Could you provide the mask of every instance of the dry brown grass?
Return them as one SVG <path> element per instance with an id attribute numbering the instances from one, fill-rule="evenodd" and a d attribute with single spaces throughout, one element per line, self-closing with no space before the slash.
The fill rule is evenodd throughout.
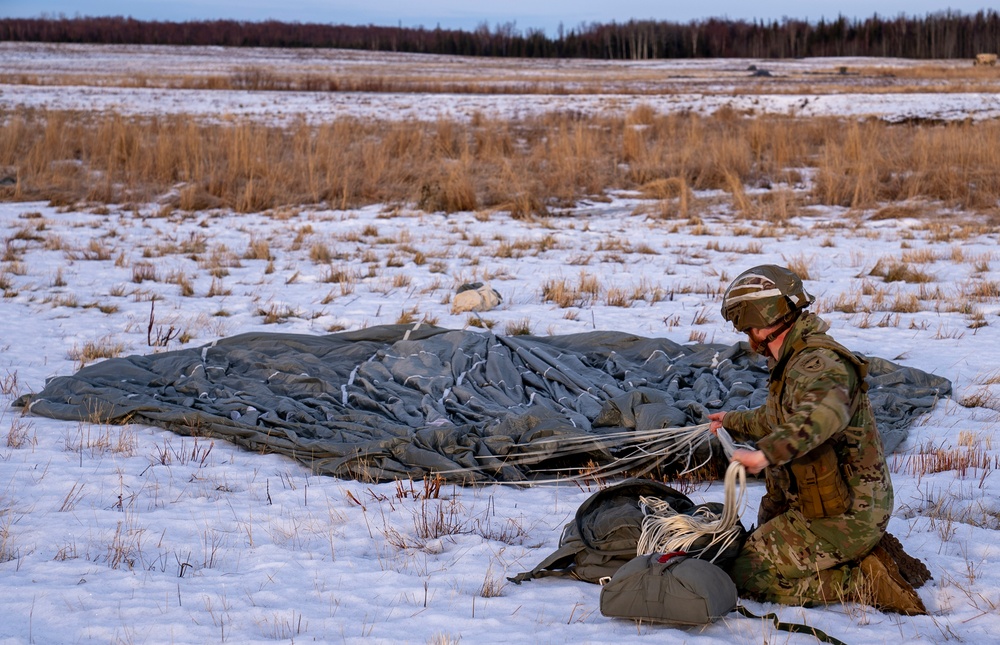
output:
<path id="1" fill-rule="evenodd" d="M 961 292 L 964 297 L 978 301 L 986 301 L 995 302 L 1000 299 L 1000 285 L 997 281 L 989 280 L 977 279 L 969 282 L 961 287 Z"/>
<path id="2" fill-rule="evenodd" d="M 953 87 L 954 81 L 959 80 L 968 83 L 986 83 L 995 85 L 998 81 L 997 69 L 971 65 L 971 63 L 956 66 L 933 63 L 924 64 L 908 67 L 864 66 L 849 68 L 850 73 L 862 76 L 877 77 L 892 79 L 914 79 L 924 81 L 936 81 L 943 85 Z M 920 87 L 935 87 L 923 83 Z"/>
<path id="3" fill-rule="evenodd" d="M 820 278 L 814 272 L 810 270 L 812 259 L 801 254 L 793 257 L 785 257 L 784 259 L 787 266 L 790 269 L 803 280 L 815 280 Z"/>
<path id="4" fill-rule="evenodd" d="M 7 435 L 6 446 L 17 449 L 29 445 L 33 446 L 37 444 L 37 436 L 35 435 L 34 424 L 26 420 L 23 416 L 18 416 L 11 420 L 10 426 Z"/>
<path id="5" fill-rule="evenodd" d="M 933 282 L 935 277 L 919 269 L 913 267 L 908 263 L 904 261 L 891 258 L 882 258 L 877 262 L 875 267 L 871 271 L 869 275 L 881 277 L 887 282 L 926 283 Z"/>
<path id="6" fill-rule="evenodd" d="M 533 333 L 532 328 L 531 318 L 526 317 L 507 321 L 504 327 L 504 334 L 508 336 L 523 335 L 530 335 Z"/>
<path id="7" fill-rule="evenodd" d="M 564 278 L 546 280 L 542 285 L 542 302 L 552 302 L 561 308 L 576 307 L 583 307 L 594 303 L 603 290 L 600 280 L 597 276 L 581 271 L 576 285 Z"/>
<path id="8" fill-rule="evenodd" d="M 158 279 L 155 266 L 148 262 L 138 262 L 132 266 L 132 281 L 140 285 L 144 281 L 157 281 Z"/>
<path id="9" fill-rule="evenodd" d="M 543 302 L 552 302 L 562 308 L 577 306 L 582 304 L 579 292 L 570 285 L 565 278 L 546 280 L 542 286 L 542 298 Z"/>
<path id="10" fill-rule="evenodd" d="M 68 351 L 67 358 L 76 362 L 79 368 L 98 360 L 118 357 L 124 353 L 125 347 L 123 343 L 113 340 L 112 336 L 108 335 L 99 339 L 85 342 L 82 347 L 74 346 Z"/>
<path id="11" fill-rule="evenodd" d="M 920 300 L 915 294 L 905 293 L 898 293 L 890 306 L 889 311 L 896 313 L 915 313 L 921 310 Z"/>
<path id="12" fill-rule="evenodd" d="M 959 436 L 960 446 L 949 448 L 932 445 L 922 446 L 917 453 L 906 455 L 894 455 L 890 464 L 894 472 L 900 472 L 918 477 L 941 472 L 955 472 L 957 477 L 964 479 L 970 477 L 978 479 L 985 478 L 991 471 L 1000 470 L 1000 457 L 991 453 L 978 439 L 971 445 L 966 441 L 969 437 L 968 433 L 963 433 Z"/>
<path id="13" fill-rule="evenodd" d="M 848 314 L 854 314 L 864 311 L 865 306 L 863 300 L 857 292 L 846 293 L 841 292 L 833 303 L 828 305 L 828 309 Z"/>
<path id="14" fill-rule="evenodd" d="M 833 118 L 751 117 L 722 109 L 713 116 L 655 114 L 647 110 L 620 117 L 553 114 L 516 120 L 441 121 L 430 123 L 343 119 L 317 127 L 302 122 L 285 128 L 245 122 L 211 124 L 184 115 L 147 118 L 41 110 L 8 113 L 0 129 L 0 165 L 17 168 L 15 185 L 0 187 L 0 200 L 47 200 L 57 205 L 88 203 L 138 203 L 169 195 L 170 207 L 185 210 L 224 207 L 246 212 L 321 202 L 337 209 L 372 204 L 416 204 L 430 210 L 508 210 L 518 217 L 540 217 L 584 197 L 600 198 L 607 191 L 630 189 L 661 200 L 660 217 L 687 217 L 692 190 L 719 189 L 729 192 L 736 208 L 746 216 L 781 222 L 798 213 L 804 202 L 866 208 L 895 200 L 930 200 L 961 208 L 995 211 L 1000 194 L 1000 176 L 991 170 L 1000 166 L 1000 123 L 990 121 L 942 126 L 892 125 L 876 121 L 857 123 Z M 782 188 L 756 195 L 746 189 L 789 180 L 795 168 L 814 168 L 815 184 L 807 197 Z M 249 248 L 248 257 L 267 258 L 270 249 Z M 325 261 L 323 249 L 317 248 L 317 261 Z"/>
<path id="15" fill-rule="evenodd" d="M 954 124 L 945 126 L 891 125 L 870 121 L 850 124 L 821 147 L 813 196 L 818 203 L 863 208 L 874 207 L 880 203 L 920 198 L 938 200 L 964 208 L 977 209 L 995 208 L 1000 181 L 987 170 L 997 161 L 1000 151 L 977 135 L 977 128 L 969 124 Z"/>

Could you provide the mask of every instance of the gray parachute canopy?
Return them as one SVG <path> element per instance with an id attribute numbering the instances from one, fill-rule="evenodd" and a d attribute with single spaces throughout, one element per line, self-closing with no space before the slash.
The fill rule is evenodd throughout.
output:
<path id="1" fill-rule="evenodd" d="M 601 440 L 621 433 L 702 424 L 708 412 L 758 406 L 767 392 L 767 365 L 745 345 L 687 344 L 611 331 L 548 337 L 502 336 L 476 331 L 456 331 L 421 324 L 383 326 L 322 336 L 247 332 L 202 347 L 110 359 L 49 380 L 43 390 L 14 402 L 38 415 L 60 419 L 109 423 L 141 423 L 164 427 L 178 433 L 226 439 L 247 448 L 285 454 L 307 464 L 317 473 L 375 481 L 423 477 L 435 473 L 458 483 L 532 480 L 550 468 L 614 462 L 622 440 Z M 949 380 L 879 359 L 870 359 L 869 393 L 888 453 L 903 440 L 913 419 L 951 391 Z M 558 448 L 562 441 L 583 446 L 568 454 Z M 594 437 L 594 442 L 580 444 L 581 437 Z"/>

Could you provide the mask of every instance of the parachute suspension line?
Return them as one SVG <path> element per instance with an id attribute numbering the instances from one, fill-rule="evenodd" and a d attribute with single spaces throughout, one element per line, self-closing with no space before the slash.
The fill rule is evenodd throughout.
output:
<path id="1" fill-rule="evenodd" d="M 611 478 L 625 475 L 637 478 L 659 466 L 676 465 L 679 469 L 678 477 L 688 474 L 710 464 L 717 449 L 716 438 L 727 458 L 731 458 L 734 449 L 750 446 L 736 443 L 724 429 L 720 428 L 714 436 L 709 430 L 710 423 L 695 426 L 660 428 L 641 431 L 631 430 L 597 435 L 581 433 L 575 436 L 558 435 L 548 439 L 539 439 L 517 446 L 523 451 L 513 453 L 484 466 L 435 471 L 439 474 L 452 474 L 466 472 L 486 473 L 501 466 L 536 466 L 543 461 L 560 457 L 575 456 L 591 451 L 602 452 L 612 460 L 607 463 L 581 472 L 580 466 L 548 468 L 541 468 L 536 471 L 552 474 L 550 478 L 535 478 L 525 481 L 499 481 L 494 484 L 519 486 L 548 484 Z M 700 453 L 704 458 L 695 458 Z"/>
<path id="2" fill-rule="evenodd" d="M 682 551 L 695 556 L 718 545 L 718 550 L 712 561 L 738 539 L 740 534 L 739 518 L 746 501 L 746 469 L 740 462 L 731 462 L 725 476 L 723 509 L 721 513 L 714 513 L 703 507 L 689 515 L 679 513 L 672 508 L 668 502 L 652 497 L 639 497 L 644 516 L 637 551 L 639 555 Z M 712 537 L 705 546 L 694 547 L 695 543 L 706 536 Z"/>
<path id="3" fill-rule="evenodd" d="M 727 458 L 731 459 L 736 448 L 743 448 L 752 449 L 752 447 L 745 444 L 737 444 L 731 437 L 726 429 L 721 426 L 717 431 L 716 436 L 720 443 Z"/>
<path id="4" fill-rule="evenodd" d="M 634 477 L 640 476 L 659 466 L 676 464 L 681 468 L 678 477 L 686 475 L 708 465 L 713 459 L 714 438 L 718 440 L 728 460 L 736 448 L 753 449 L 749 445 L 735 442 L 724 428 L 720 428 L 714 436 L 709 430 L 710 424 L 706 423 L 694 426 L 663 428 L 641 432 L 632 431 L 602 436 L 605 449 L 611 448 L 613 440 L 618 453 L 612 462 L 567 478 L 572 481 L 611 477 L 626 474 Z M 553 440 L 561 442 L 560 451 L 579 450 L 584 441 L 593 447 L 596 437 L 586 436 L 577 440 L 562 438 Z M 549 469 L 549 472 L 579 472 L 579 467 Z M 705 457 L 699 461 L 695 461 L 695 456 L 700 450 Z"/>

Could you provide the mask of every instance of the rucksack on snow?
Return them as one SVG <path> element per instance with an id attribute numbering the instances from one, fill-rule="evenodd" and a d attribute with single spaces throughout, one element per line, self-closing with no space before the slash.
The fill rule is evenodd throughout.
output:
<path id="1" fill-rule="evenodd" d="M 718 503 L 696 505 L 686 495 L 667 485 L 652 480 L 630 479 L 597 492 L 582 503 L 571 521 L 565 525 L 557 549 L 530 571 L 521 573 L 508 579 L 518 584 L 524 581 L 547 576 L 571 576 L 587 582 L 598 583 L 603 579 L 609 579 L 625 564 L 636 558 L 638 545 L 642 532 L 643 512 L 639 498 L 651 497 L 666 501 L 678 513 L 689 514 L 703 508 L 717 509 Z M 701 559 L 712 560 L 720 567 L 726 568 L 738 554 L 747 532 L 740 526 L 741 538 L 722 547 L 710 546 L 697 556 Z M 693 553 L 699 551 L 699 544 L 708 545 L 714 536 L 707 535 L 690 549 Z"/>

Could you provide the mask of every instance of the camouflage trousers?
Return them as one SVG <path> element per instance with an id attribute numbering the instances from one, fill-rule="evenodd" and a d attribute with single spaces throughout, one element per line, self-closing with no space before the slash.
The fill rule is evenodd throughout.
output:
<path id="1" fill-rule="evenodd" d="M 761 601 L 803 606 L 841 602 L 856 596 L 858 579 L 855 561 L 872 549 L 879 540 L 884 530 L 885 522 L 872 522 L 869 514 L 863 520 L 843 517 L 807 520 L 795 510 L 780 514 L 756 529 L 750 536 L 730 569 L 730 573 L 741 595 Z"/>

